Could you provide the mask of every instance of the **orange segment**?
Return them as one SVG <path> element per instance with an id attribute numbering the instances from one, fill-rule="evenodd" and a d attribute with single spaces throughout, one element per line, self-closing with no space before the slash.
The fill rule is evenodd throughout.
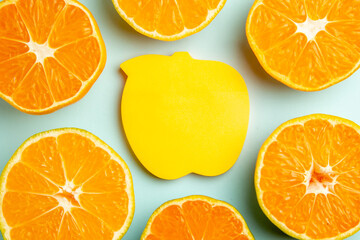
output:
<path id="1" fill-rule="evenodd" d="M 170 201 L 164 204 L 157 209 L 150 218 L 146 227 L 141 237 L 141 240 L 159 240 L 163 239 L 182 240 L 215 240 L 219 239 L 226 240 L 250 240 L 254 239 L 249 230 L 244 220 L 237 210 L 227 203 L 204 196 L 190 196 L 183 198 Z"/>
<path id="2" fill-rule="evenodd" d="M 356 53 L 360 52 L 360 44 L 358 40 L 360 36 L 360 28 L 359 21 L 341 21 L 337 22 L 330 22 L 326 27 L 326 31 L 327 29 L 328 33 L 341 40 L 341 42 L 347 46 L 351 46 L 356 49 Z"/>
<path id="3" fill-rule="evenodd" d="M 291 187 L 280 189 L 275 189 L 275 191 L 270 190 L 265 190 L 262 196 L 262 200 L 266 206 L 268 206 L 269 210 L 274 217 L 279 221 L 284 222 L 288 216 L 291 211 L 293 210 L 297 203 L 301 201 L 305 193 L 305 187 L 301 185 L 297 184 Z"/>
<path id="4" fill-rule="evenodd" d="M 359 3 L 354 0 L 345 1 L 337 0 L 292 0 L 286 1 L 264 0 L 257 0 L 250 11 L 247 22 L 246 31 L 250 46 L 261 64 L 268 73 L 276 79 L 295 89 L 305 91 L 318 91 L 336 84 L 352 75 L 360 66 L 360 55 L 359 32 Z"/>
<path id="5" fill-rule="evenodd" d="M 185 30 L 184 21 L 180 12 L 179 13 L 179 8 L 176 4 L 175 0 L 169 0 L 167 4 L 164 6 L 165 10 L 166 11 L 162 11 L 158 19 L 154 19 L 159 21 L 158 22 L 154 21 L 156 25 L 155 31 L 160 35 L 164 36 L 165 37 L 173 36 L 180 32 L 182 32 Z M 141 26 L 141 22 L 139 22 L 140 27 Z M 145 28 L 146 31 L 150 31 L 149 30 Z M 157 15 L 153 15 L 152 18 Z M 141 16 L 143 15 L 138 15 Z"/>
<path id="6" fill-rule="evenodd" d="M 347 188 L 352 189 L 355 191 L 356 191 L 360 192 L 360 170 L 354 170 L 342 173 L 341 173 L 337 179 L 337 182 Z"/>
<path id="7" fill-rule="evenodd" d="M 360 165 L 358 160 L 360 156 L 360 126 L 348 120 L 328 115 L 314 114 L 289 121 L 280 126 L 268 139 L 261 148 L 258 158 L 255 176 L 255 184 L 258 200 L 262 209 L 272 222 L 289 235 L 298 239 L 342 239 L 351 235 L 360 229 L 360 212 L 359 208 L 360 200 Z"/>
<path id="8" fill-rule="evenodd" d="M 160 239 L 188 240 L 193 239 L 190 231 L 187 227 L 183 216 L 182 215 L 180 206 L 173 205 L 168 207 L 161 212 L 161 215 L 156 217 L 153 221 L 151 228 L 151 234 L 158 237 Z M 142 237 L 142 239 L 147 239 L 147 237 Z"/>
<path id="9" fill-rule="evenodd" d="M 53 26 L 55 21 L 62 10 L 65 6 L 65 2 L 62 0 L 45 0 L 41 1 L 33 0 L 29 0 L 27 1 L 17 1 L 16 6 L 22 19 L 28 30 L 30 34 L 33 41 L 37 43 L 42 44 L 46 42 Z"/>
<path id="10" fill-rule="evenodd" d="M 306 36 L 302 34 L 294 34 L 294 35 L 283 41 L 278 44 L 275 44 L 264 52 L 266 58 L 268 62 L 269 66 L 278 72 L 283 76 L 288 75 L 293 68 L 296 62 L 299 58 L 307 42 Z M 291 62 L 291 64 L 288 63 Z"/>
<path id="11" fill-rule="evenodd" d="M 34 65 L 36 61 L 36 55 L 32 53 L 29 53 L 22 55 L 4 62 L 0 63 L 0 75 L 2 76 L 0 79 L 0 94 L 2 93 L 5 98 L 11 97 L 22 81 Z"/>
<path id="12" fill-rule="evenodd" d="M 318 45 L 319 49 L 326 64 L 326 68 L 331 72 L 334 78 L 337 78 L 347 74 L 347 73 L 352 71 L 357 68 L 357 62 L 360 57 L 360 53 L 354 46 L 343 41 L 339 41 L 333 36 L 329 34 L 324 32 L 320 32 L 316 38 Z M 336 51 L 337 55 L 332 54 Z"/>
<path id="13" fill-rule="evenodd" d="M 137 1 L 129 0 L 113 0 L 114 5 L 121 17 L 137 31 L 149 37 L 165 41 L 169 41 L 181 39 L 196 33 L 200 31 L 208 25 L 216 16 L 221 10 L 227 0 L 208 0 L 204 1 L 188 0 L 169 0 L 165 1 L 159 0 L 150 0 L 152 1 L 142 0 Z"/>
<path id="14" fill-rule="evenodd" d="M 47 194 L 51 195 L 56 193 L 58 190 L 57 186 L 41 175 L 32 169 L 22 163 L 17 163 L 12 167 L 12 171 L 8 175 L 6 183 L 6 189 L 11 191 L 32 193 Z"/>
<path id="15" fill-rule="evenodd" d="M 49 85 L 50 90 L 53 96 L 55 101 L 60 102 L 72 97 L 80 90 L 82 86 L 82 82 L 69 71 L 65 68 L 59 64 L 57 60 L 53 58 L 46 58 L 44 62 L 46 77 L 48 79 Z"/>
<path id="16" fill-rule="evenodd" d="M 29 48 L 26 44 L 19 42 L 0 38 L 0 62 L 2 62 L 10 59 L 21 54 L 28 52 Z"/>
<path id="17" fill-rule="evenodd" d="M 250 236 L 243 236 L 243 225 L 242 220 L 238 218 L 237 214 L 227 207 L 217 206 L 212 208 L 211 221 L 208 223 L 203 239 L 215 240 L 220 238 L 224 240 L 231 240 L 239 238 L 250 239 Z"/>
<path id="18" fill-rule="evenodd" d="M 76 0 L 15 0 L 0 2 L 0 72 L 4 77 L 0 79 L 0 96 L 16 108 L 24 112 L 32 114 L 43 114 L 50 113 L 75 102 L 83 97 L 89 90 L 101 73 L 104 67 L 106 59 L 106 53 L 105 46 L 95 20 L 89 11 Z"/>
<path id="19" fill-rule="evenodd" d="M 202 22 L 205 22 L 208 14 L 209 7 L 205 2 L 205 5 L 203 1 L 189 0 L 179 0 L 177 8 L 178 8 L 182 18 L 184 27 L 188 29 L 192 29 L 197 27 L 197 26 L 201 25 Z M 175 3 L 174 1 L 174 5 L 176 5 Z"/>
<path id="20" fill-rule="evenodd" d="M 359 21 L 360 19 L 360 5 L 359 1 L 355 0 L 342 0 L 344 1 L 336 0 L 338 1 L 333 0 L 328 2 L 333 2 L 333 5 L 328 15 L 328 19 L 331 21 L 342 20 L 355 20 Z"/>
<path id="21" fill-rule="evenodd" d="M 46 108 L 52 105 L 54 101 L 52 94 L 48 91 L 49 87 L 47 79 L 45 73 L 45 71 L 42 64 L 36 63 L 33 67 L 27 74 L 23 80 L 20 84 L 16 89 L 12 96 L 14 102 L 29 109 L 35 110 L 38 109 Z"/>
<path id="22" fill-rule="evenodd" d="M 136 22 L 140 25 L 146 30 L 152 32 L 150 31 L 155 31 L 157 27 L 161 28 L 160 20 L 164 15 L 161 10 L 161 6 L 162 2 L 161 0 L 157 0 L 153 1 L 148 1 L 140 4 L 144 4 L 142 9 L 141 7 L 138 12 L 137 11 L 133 17 L 135 22 Z M 177 21 L 179 21 L 180 17 L 178 12 L 174 12 L 174 18 L 178 20 L 174 23 L 175 25 Z M 135 6 L 132 10 L 129 9 L 131 15 L 133 10 L 137 10 Z M 169 12 L 168 10 L 164 13 Z M 131 4 L 128 5 L 132 5 L 132 2 Z"/>
<path id="23" fill-rule="evenodd" d="M 341 2 L 338 0 L 305 0 L 306 11 L 309 17 L 314 20 L 322 19 L 326 17 L 329 17 L 329 12 L 333 6 L 336 2 Z"/>
<path id="24" fill-rule="evenodd" d="M 333 134 L 332 149 L 331 153 L 330 164 L 334 166 L 334 170 L 338 172 L 345 172 L 358 169 L 360 166 L 360 162 L 356 160 L 359 159 L 360 153 L 360 137 L 357 131 L 353 128 L 346 125 L 339 124 L 334 127 Z M 346 153 L 346 155 L 343 154 Z"/>
<path id="25" fill-rule="evenodd" d="M 6 218 L 8 225 L 12 227 L 20 225 L 25 223 L 33 219 L 38 216 L 42 215 L 47 212 L 58 206 L 58 202 L 55 198 L 48 196 L 38 195 L 25 193 L 13 192 L 7 192 L 4 197 L 3 204 L 4 217 Z M 12 203 L 18 203 L 16 206 Z"/>
<path id="26" fill-rule="evenodd" d="M 305 129 L 300 125 L 295 125 L 290 128 L 286 128 L 280 133 L 278 137 L 278 141 L 282 147 L 284 152 L 288 152 L 290 155 L 290 159 L 286 159 L 293 162 L 289 164 L 283 168 L 291 169 L 290 165 L 291 166 L 297 166 L 294 170 L 300 172 L 305 169 L 307 170 L 311 168 L 312 160 L 309 147 L 307 143 L 307 139 L 305 135 Z M 271 159 L 268 160 L 271 161 Z"/>
<path id="27" fill-rule="evenodd" d="M 264 51 L 277 44 L 285 40 L 296 32 L 296 25 L 290 20 L 278 12 L 270 8 L 265 5 L 261 5 L 253 11 L 253 17 L 259 22 L 264 23 L 257 25 L 250 25 L 249 31 L 258 45 L 257 46 L 260 50 Z"/>
<path id="28" fill-rule="evenodd" d="M 332 237 L 340 234 L 333 216 L 337 214 L 332 211 L 331 205 L 330 207 L 327 197 L 323 194 L 317 196 L 312 210 L 311 217 L 309 220 L 306 232 L 308 236 L 314 239 L 324 239 Z M 319 221 L 319 219 L 324 219 L 324 221 Z"/>
<path id="29" fill-rule="evenodd" d="M 62 161 L 58 152 L 57 143 L 56 137 L 50 137 L 42 139 L 37 142 L 32 144 L 24 150 L 23 155 L 22 161 L 26 164 L 45 177 L 49 179 L 53 182 L 59 185 L 65 185 L 66 180 L 65 179 L 64 171 Z"/>
<path id="30" fill-rule="evenodd" d="M 58 235 L 58 239 L 80 240 L 84 239 L 81 233 L 81 231 L 77 223 L 71 213 L 67 212 L 64 215 L 60 229 Z"/>
<path id="31" fill-rule="evenodd" d="M 310 120 L 305 123 L 303 127 L 305 131 L 303 135 L 306 139 L 308 146 L 309 144 L 310 152 L 305 153 L 306 157 L 312 156 L 311 165 L 313 161 L 322 167 L 326 167 L 330 164 L 330 160 L 331 156 L 333 141 L 332 143 L 333 133 L 333 128 L 332 124 L 328 121 L 319 119 L 320 120 Z M 299 142 L 297 141 L 293 143 L 295 145 Z M 293 127 L 288 127 L 291 128 Z M 306 168 L 309 169 L 311 168 Z"/>
<path id="32" fill-rule="evenodd" d="M 125 221 L 128 214 L 128 198 L 127 194 L 124 190 L 123 192 L 117 192 L 98 194 L 87 194 L 85 193 L 80 195 L 80 200 L 81 206 L 89 212 L 93 214 L 101 219 L 106 223 L 115 231 L 121 228 Z"/>
<path id="33" fill-rule="evenodd" d="M 156 1 L 139 0 L 138 2 L 132 1 L 120 0 L 116 2 L 113 3 L 118 5 L 121 9 L 122 10 L 128 14 L 126 15 L 130 18 L 134 18 L 137 13 L 143 8 L 147 2 L 151 2 L 153 3 Z"/>
<path id="34" fill-rule="evenodd" d="M 211 214 L 212 207 L 210 203 L 203 201 L 191 201 L 183 203 L 182 207 L 183 211 L 182 211 L 185 221 L 187 222 L 194 239 L 202 239 L 206 230 L 211 219 Z"/>
<path id="35" fill-rule="evenodd" d="M 91 140 L 84 136 L 78 134 L 68 133 L 60 135 L 57 139 L 59 152 L 62 158 L 66 174 L 66 178 L 71 181 L 75 177 L 79 170 L 83 166 L 84 162 L 89 161 L 88 160 L 91 155 L 91 151 L 95 148 L 95 144 Z M 76 152 L 72 151 L 76 148 Z"/>
<path id="36" fill-rule="evenodd" d="M 0 5 L 0 19 L 3 21 L 0 21 L 0 38 L 11 39 L 26 42 L 30 41 L 30 37 L 27 29 L 18 11 L 16 6 L 13 4 L 5 4 L 3 1 Z"/>
<path id="37" fill-rule="evenodd" d="M 275 170 L 279 170 L 276 167 L 280 165 L 282 168 L 282 170 L 287 170 L 293 172 L 301 172 L 304 168 L 303 164 L 296 159 L 292 156 L 290 155 L 290 151 L 283 146 L 280 142 L 274 142 L 268 147 L 268 151 L 265 153 L 264 160 L 264 161 L 269 167 L 268 171 L 271 172 L 273 166 L 274 168 L 275 166 Z"/>
<path id="38" fill-rule="evenodd" d="M 80 239 L 88 239 L 115 240 L 120 238 L 115 238 L 114 233 L 103 221 L 93 215 L 82 209 L 78 208 L 74 208 L 70 211 L 79 229 L 81 229 L 81 234 L 82 238 Z"/>
<path id="39" fill-rule="evenodd" d="M 95 146 L 93 142 L 88 139 L 77 134 L 65 134 L 58 137 L 59 149 L 60 154 L 61 154 L 66 172 L 67 179 L 73 181 L 74 184 L 78 185 L 82 184 L 95 175 L 104 168 L 110 159 L 110 155 L 105 151 L 101 148 Z M 72 149 L 77 149 L 76 153 L 73 152 Z M 96 183 L 98 184 L 102 184 L 102 181 Z"/>
<path id="40" fill-rule="evenodd" d="M 263 177 L 260 183 L 262 188 L 263 189 L 267 191 L 275 191 L 273 190 L 280 191 L 289 188 L 294 187 L 300 184 L 305 180 L 303 175 L 301 173 L 285 169 L 280 169 L 273 167 L 275 168 L 264 169 L 261 173 Z"/>
<path id="41" fill-rule="evenodd" d="M 76 175 L 73 180 L 74 184 L 83 184 L 83 190 L 84 188 L 84 183 L 89 181 L 89 182 L 97 176 L 99 171 L 101 173 L 103 169 L 108 163 L 110 159 L 110 157 L 108 153 L 102 149 L 98 147 L 96 147 L 91 153 L 87 161 L 83 163 L 82 167 L 81 167 Z M 111 174 L 119 175 L 124 174 L 121 166 L 118 164 L 119 167 Z M 113 180 L 108 178 L 107 178 L 103 178 L 96 184 L 102 183 L 105 179 L 109 181 L 106 186 L 102 185 L 103 188 L 112 185 L 112 181 L 108 180 Z M 116 181 L 120 181 L 125 180 L 125 176 L 124 175 L 122 179 L 116 179 Z M 115 189 L 112 190 L 116 191 Z M 121 183 L 124 184 L 124 182 Z"/>
<path id="42" fill-rule="evenodd" d="M 65 46 L 60 48 L 55 52 L 55 56 L 62 65 L 81 80 L 86 82 L 93 75 L 98 67 L 98 64 L 101 58 L 101 48 L 96 38 L 94 37 L 90 37 Z M 93 56 L 90 59 L 89 56 Z M 88 61 L 84 61 L 85 58 Z"/>
<path id="43" fill-rule="evenodd" d="M 305 85 L 311 89 L 315 89 L 319 86 L 324 86 L 328 84 L 332 77 L 327 67 L 321 52 L 317 45 L 315 41 L 310 41 L 306 46 L 298 60 L 296 61 L 294 66 L 288 76 L 291 82 L 299 86 Z"/>
<path id="44" fill-rule="evenodd" d="M 263 3 L 270 8 L 275 10 L 282 14 L 282 15 L 290 18 L 291 20 L 296 21 L 302 22 L 306 20 L 306 8 L 303 0 L 282 1 L 272 0 L 264 0 Z"/>
<path id="45" fill-rule="evenodd" d="M 350 171 L 357 170 L 360 166 L 360 162 L 355 159 L 359 159 L 360 155 L 360 149 L 353 149 L 344 156 L 340 149 L 334 149 L 331 156 L 330 161 L 330 162 L 334 162 L 333 168 L 335 172 L 341 173 L 345 173 Z M 344 148 L 344 146 L 341 147 Z"/>
<path id="46" fill-rule="evenodd" d="M 360 203 L 360 193 L 355 191 L 351 188 L 346 187 L 341 185 L 342 184 L 339 184 L 335 186 L 335 192 L 336 194 L 347 208 L 349 208 L 354 214 L 356 216 L 354 220 L 355 220 L 358 225 L 359 225 L 360 210 L 358 207 Z M 356 229 L 358 229 L 358 226 L 356 226 Z"/>
<path id="47" fill-rule="evenodd" d="M 129 227 L 134 213 L 134 195 L 131 174 L 125 162 L 108 146 L 94 135 L 83 130 L 67 128 L 40 133 L 32 137 L 21 146 L 11 159 L 0 177 L 0 228 L 4 237 L 11 240 L 32 239 L 104 239 L 114 240 L 121 239 Z"/>
<path id="48" fill-rule="evenodd" d="M 111 162 L 104 168 L 100 169 L 100 171 L 97 171 L 96 174 L 82 185 L 82 190 L 85 192 L 114 192 L 122 190 L 124 190 L 126 186 L 125 178 L 125 174 L 122 168 L 122 166 L 112 159 Z M 103 185 L 101 182 L 105 180 L 107 183 L 107 185 Z M 95 168 L 93 169 L 99 169 L 99 167 Z M 78 181 L 81 182 L 83 181 Z"/>
<path id="49" fill-rule="evenodd" d="M 89 36 L 93 34 L 92 24 L 89 18 L 86 13 L 77 7 L 71 5 L 66 7 L 66 8 L 61 14 L 58 18 L 57 22 L 54 24 L 53 29 L 49 37 L 49 46 L 53 48 L 57 48 L 69 43 L 74 42 L 78 40 Z"/>
<path id="50" fill-rule="evenodd" d="M 345 204 L 341 199 L 336 196 L 330 195 L 329 197 L 328 195 L 329 204 L 331 205 L 332 209 L 333 212 L 338 213 L 334 215 L 334 220 L 336 221 L 336 225 L 339 231 L 342 232 L 346 231 L 348 229 L 352 229 L 356 227 L 359 223 L 358 216 L 351 210 Z"/>
<path id="51" fill-rule="evenodd" d="M 32 221 L 18 227 L 13 228 L 10 233 L 11 239 L 16 240 L 29 239 L 40 240 L 44 239 L 51 240 L 56 240 L 59 229 L 64 211 L 62 208 L 59 207 L 45 214 L 40 216 Z"/>
<path id="52" fill-rule="evenodd" d="M 302 198 L 293 208 L 285 219 L 285 223 L 287 227 L 294 230 L 295 232 L 300 233 L 305 233 L 307 229 L 309 220 L 310 219 L 315 200 L 315 194 L 308 194 Z"/>

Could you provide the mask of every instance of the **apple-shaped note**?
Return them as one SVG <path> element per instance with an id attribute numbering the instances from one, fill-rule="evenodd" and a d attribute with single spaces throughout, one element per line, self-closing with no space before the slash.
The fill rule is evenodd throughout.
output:
<path id="1" fill-rule="evenodd" d="M 224 173 L 232 167 L 238 158 L 245 140 L 249 117 L 249 99 L 245 82 L 239 73 L 229 65 L 215 61 L 194 60 L 187 52 L 177 52 L 173 56 L 147 55 L 134 58 L 123 63 L 121 67 L 128 77 L 124 89 L 121 106 L 122 121 L 126 136 L 132 149 L 137 157 L 147 170 L 156 176 L 163 179 L 176 179 L 192 173 L 208 176 L 216 176 Z"/>

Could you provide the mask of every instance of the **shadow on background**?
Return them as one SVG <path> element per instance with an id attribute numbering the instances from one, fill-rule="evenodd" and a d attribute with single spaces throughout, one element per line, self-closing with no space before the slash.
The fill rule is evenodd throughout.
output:
<path id="1" fill-rule="evenodd" d="M 277 237 L 272 239 L 278 239 L 276 240 L 283 239 L 289 239 L 289 237 L 273 224 L 266 216 L 263 212 L 258 203 L 258 202 L 254 185 L 254 174 L 250 174 L 249 184 L 250 183 L 251 187 L 249 187 L 246 201 L 247 201 L 248 210 L 255 220 L 258 225 L 262 230 L 264 232 L 269 233 L 269 235 Z M 251 170 L 252 173 L 255 173 L 255 166 L 257 159 L 258 158 L 255 158 L 254 165 Z M 249 226 L 250 230 L 252 230 L 252 226 Z M 256 233 L 255 235 L 253 231 L 254 236 L 256 239 Z"/>
<path id="2" fill-rule="evenodd" d="M 0 99 L 0 116 L 5 115 L 5 114 L 9 116 L 9 114 L 18 114 L 20 111 L 15 108 L 16 107 L 11 106 L 8 102 L 1 98 Z"/>
<path id="3" fill-rule="evenodd" d="M 270 76 L 264 69 L 261 65 L 250 47 L 248 42 L 246 38 L 241 40 L 240 45 L 240 49 L 241 57 L 246 60 L 244 62 L 255 76 L 257 77 L 253 79 L 259 80 L 260 79 L 261 80 L 260 84 L 262 84 L 270 86 L 275 88 L 282 87 L 282 88 L 287 87 Z"/>
<path id="4" fill-rule="evenodd" d="M 118 13 L 115 8 L 114 3 L 113 5 L 112 1 L 105 1 L 104 4 L 100 4 L 99 6 L 103 6 L 105 8 L 104 11 L 105 12 L 109 13 L 105 15 L 111 20 L 107 22 L 111 22 L 114 25 L 116 25 L 116 28 L 120 29 L 125 32 L 130 35 L 137 36 L 138 34 L 126 21 L 122 19 L 122 18 Z"/>
<path id="5" fill-rule="evenodd" d="M 113 1 L 107 0 L 109 1 L 105 1 L 105 4 L 99 4 L 100 7 L 105 8 L 101 11 L 108 13 L 104 15 L 107 17 L 104 24 L 106 24 L 108 27 L 111 26 L 110 29 L 116 31 L 116 35 L 120 35 L 122 37 L 122 41 L 127 41 L 125 42 L 132 41 L 139 44 L 140 44 L 144 47 L 147 46 L 151 46 L 154 44 L 158 44 L 160 41 L 151 38 L 146 36 L 144 36 L 140 33 L 139 33 L 132 27 L 119 15 L 112 2 Z"/>

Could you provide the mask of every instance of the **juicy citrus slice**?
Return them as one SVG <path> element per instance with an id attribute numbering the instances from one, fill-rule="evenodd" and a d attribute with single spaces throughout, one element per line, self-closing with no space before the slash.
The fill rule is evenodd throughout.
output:
<path id="1" fill-rule="evenodd" d="M 43 114 L 52 112 L 77 101 L 85 95 L 99 76 L 104 67 L 106 59 L 105 46 L 95 20 L 91 14 L 85 7 L 75 0 L 4 0 L 0 4 L 0 96 L 16 108 L 24 112 L 32 114 Z"/>
<path id="2" fill-rule="evenodd" d="M 181 39 L 196 33 L 205 28 L 216 16 L 221 10 L 227 0 L 169 0 L 165 1 L 159 0 L 113 0 L 116 9 L 122 18 L 137 31 L 142 34 L 155 39 L 166 41 L 171 41 Z"/>
<path id="3" fill-rule="evenodd" d="M 176 240 L 212 240 L 216 239 L 227 240 L 252 240 L 254 239 L 245 221 L 238 211 L 232 206 L 225 202 L 217 200 L 204 196 L 190 196 L 183 198 L 174 200 L 167 202 L 161 206 L 152 214 L 142 235 L 140 240 L 163 240 L 167 239 Z"/>
<path id="4" fill-rule="evenodd" d="M 59 129 L 45 132 L 36 135 L 27 140 L 17 151 L 6 166 L 1 176 L 0 197 L 1 210 L 0 215 L 0 227 L 5 239 L 44 239 L 48 240 L 73 239 L 120 239 L 125 233 L 130 225 L 134 212 L 134 195 L 131 175 L 125 161 L 107 145 L 95 136 L 83 130 L 75 129 Z"/>
<path id="5" fill-rule="evenodd" d="M 331 86 L 345 79 L 355 72 L 360 66 L 360 24 L 360 3 L 356 0 L 320 0 L 316 1 L 310 0 L 301 1 L 297 0 L 282 1 L 270 0 L 256 0 L 249 14 L 246 32 L 250 45 L 258 59 L 266 71 L 276 79 L 295 89 L 306 91 L 317 91 Z"/>
<path id="6" fill-rule="evenodd" d="M 255 184 L 259 203 L 264 212 L 272 222 L 286 233 L 298 239 L 342 239 L 351 235 L 360 229 L 360 127 L 351 121 L 337 117 L 319 114 L 315 114 L 288 121 L 279 127 L 268 139 L 261 148 L 258 158 L 255 177 Z"/>

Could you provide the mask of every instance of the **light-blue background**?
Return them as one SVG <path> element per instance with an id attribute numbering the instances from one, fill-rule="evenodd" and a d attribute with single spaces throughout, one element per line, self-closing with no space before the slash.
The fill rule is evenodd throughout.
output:
<path id="1" fill-rule="evenodd" d="M 106 44 L 108 58 L 106 66 L 102 74 L 88 94 L 79 102 L 49 115 L 41 116 L 31 116 L 16 110 L 4 101 L 0 99 L 0 167 L 1 171 L 16 149 L 29 137 L 36 133 L 54 128 L 69 127 L 76 127 L 85 129 L 100 137 L 119 153 L 129 166 L 134 180 L 136 203 L 136 211 L 131 227 L 123 239 L 130 240 L 139 239 L 149 217 L 156 208 L 167 200 L 194 194 L 201 194 L 224 200 L 235 206 L 242 213 L 257 240 L 290 239 L 274 226 L 261 211 L 257 203 L 253 182 L 253 175 L 258 151 L 264 141 L 278 125 L 292 118 L 313 113 L 327 113 L 347 118 L 360 124 L 360 71 L 347 80 L 329 89 L 314 93 L 306 93 L 293 90 L 275 81 L 262 69 L 249 47 L 245 34 L 245 22 L 253 0 L 228 0 L 224 8 L 212 23 L 200 33 L 175 42 L 162 42 L 148 38 L 137 33 L 119 17 L 110 0 L 81 0 L 90 9 L 98 23 Z M 124 80 L 119 71 L 119 64 L 131 58 L 146 54 L 157 54 L 170 55 L 177 51 L 187 51 L 195 58 L 222 61 L 232 66 L 242 74 L 248 87 L 251 105 L 251 116 L 248 134 L 241 156 L 233 168 L 222 176 L 210 178 L 194 175 L 190 175 L 175 181 L 164 181 L 151 176 L 132 155 L 125 140 L 119 115 L 120 103 Z M 350 239 L 360 239 L 360 233 Z"/>

